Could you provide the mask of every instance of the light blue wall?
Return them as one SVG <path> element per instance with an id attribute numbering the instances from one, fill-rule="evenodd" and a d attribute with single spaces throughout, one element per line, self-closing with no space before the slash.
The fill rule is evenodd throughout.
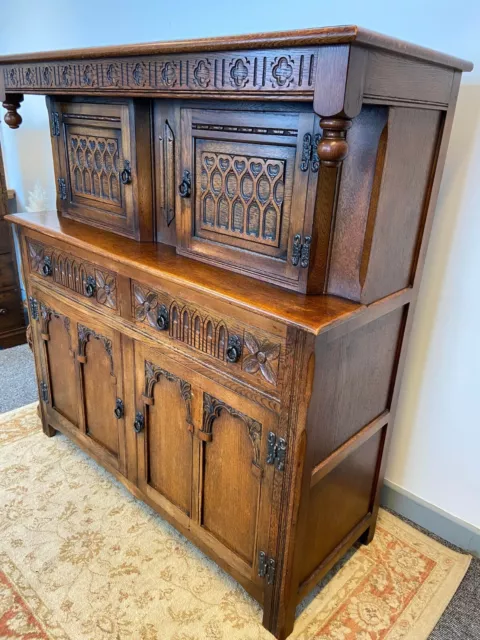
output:
<path id="1" fill-rule="evenodd" d="M 430 246 L 407 365 L 387 474 L 392 483 L 474 526 L 480 527 L 480 467 L 478 463 L 480 429 L 477 397 L 480 389 L 479 291 L 480 257 L 480 0 L 406 0 L 394 3 L 387 0 L 344 0 L 337 2 L 243 0 L 239 2 L 221 2 L 105 0 L 62 1 L 58 0 L 2 0 L 0 19 L 0 53 L 6 53 L 277 30 L 341 24 L 356 24 L 473 60 L 478 65 L 472 74 L 464 75 Z M 54 183 L 47 118 L 43 98 L 27 96 L 21 110 L 25 122 L 17 132 L 1 127 L 9 186 L 17 190 L 20 207 L 24 205 L 37 180 L 48 192 L 49 205 L 54 206 Z"/>

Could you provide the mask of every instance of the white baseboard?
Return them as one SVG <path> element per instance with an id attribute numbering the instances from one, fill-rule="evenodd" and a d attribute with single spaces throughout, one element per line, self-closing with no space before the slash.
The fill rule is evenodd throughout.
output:
<path id="1" fill-rule="evenodd" d="M 387 507 L 453 544 L 471 553 L 480 558 L 480 529 L 448 513 L 413 494 L 392 482 L 385 480 L 381 495 L 381 504 Z"/>

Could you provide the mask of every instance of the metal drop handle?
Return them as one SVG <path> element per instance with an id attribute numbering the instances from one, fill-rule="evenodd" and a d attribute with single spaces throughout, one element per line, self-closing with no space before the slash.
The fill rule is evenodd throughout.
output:
<path id="1" fill-rule="evenodd" d="M 185 198 L 190 197 L 191 193 L 191 176 L 189 170 L 184 170 L 183 177 L 182 181 L 179 186 L 179 193 L 180 197 Z"/>
<path id="2" fill-rule="evenodd" d="M 130 161 L 126 160 L 124 162 L 124 168 L 120 174 L 121 183 L 125 185 L 131 183 L 132 176 L 131 169 Z"/>
<path id="3" fill-rule="evenodd" d="M 145 421 L 144 417 L 142 413 L 138 412 L 135 417 L 135 420 L 133 426 L 136 433 L 141 433 L 139 432 L 143 431 L 145 425 Z"/>

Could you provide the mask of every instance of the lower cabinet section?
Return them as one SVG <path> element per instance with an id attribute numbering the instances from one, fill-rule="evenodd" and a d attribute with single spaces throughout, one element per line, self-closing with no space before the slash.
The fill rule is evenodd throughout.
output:
<path id="1" fill-rule="evenodd" d="M 277 460 L 272 453 L 278 415 L 178 362 L 161 348 L 152 347 L 123 335 L 86 311 L 77 309 L 51 295 L 35 290 L 32 326 L 41 371 L 40 390 L 44 414 L 49 425 L 68 434 L 102 463 L 131 479 L 127 469 L 136 469 L 136 492 L 195 539 L 237 577 L 258 600 L 263 601 L 264 586 L 273 582 L 274 562 L 266 563 L 270 532 L 270 518 L 273 506 L 273 482 L 275 473 L 279 473 Z"/>

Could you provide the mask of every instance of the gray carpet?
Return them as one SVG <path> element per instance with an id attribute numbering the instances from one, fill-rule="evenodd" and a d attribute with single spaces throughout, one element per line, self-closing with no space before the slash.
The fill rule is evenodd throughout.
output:
<path id="1" fill-rule="evenodd" d="M 0 350 L 0 413 L 4 413 L 19 407 L 35 402 L 38 398 L 37 384 L 35 378 L 33 354 L 27 344 L 25 344 L 8 349 Z"/>
<path id="2" fill-rule="evenodd" d="M 474 558 L 462 583 L 430 636 L 430 640 L 480 640 L 480 559 Z M 38 399 L 37 388 L 35 378 L 33 357 L 27 344 L 6 350 L 0 351 L 0 413 L 31 403 Z M 461 552 L 462 550 L 432 534 L 409 520 L 401 518 L 416 528 L 449 547 Z M 332 570 L 331 574 L 337 572 L 341 562 Z"/>

